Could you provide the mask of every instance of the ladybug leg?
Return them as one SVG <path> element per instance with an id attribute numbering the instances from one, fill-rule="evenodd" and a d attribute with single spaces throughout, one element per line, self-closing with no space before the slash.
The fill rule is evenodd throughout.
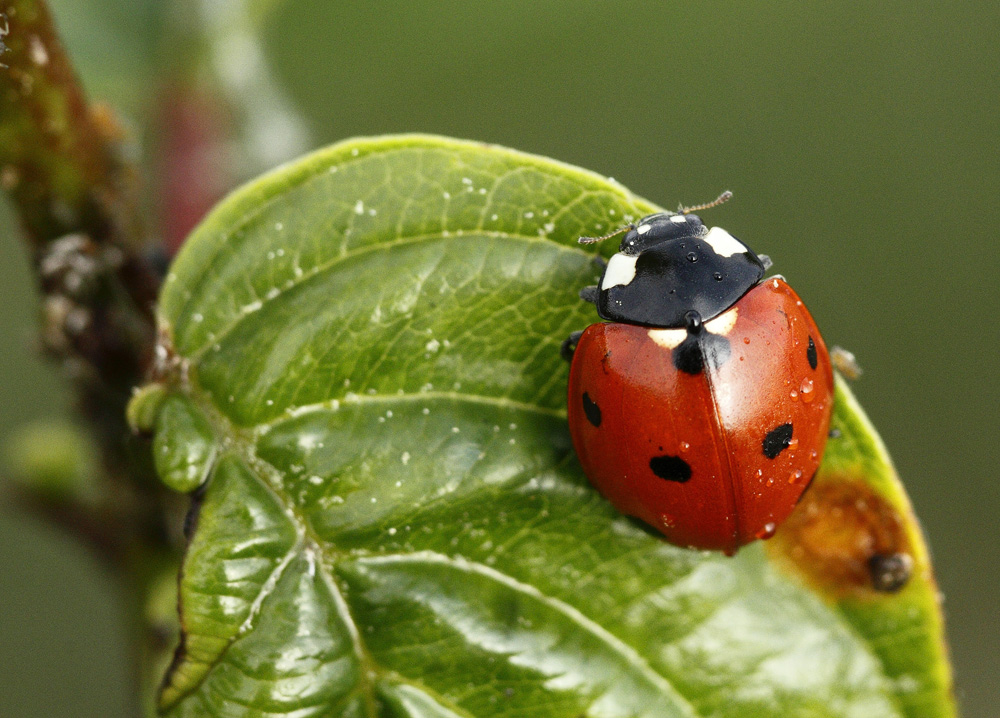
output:
<path id="1" fill-rule="evenodd" d="M 598 288 L 595 284 L 590 286 L 587 286 L 580 290 L 579 295 L 580 298 L 585 301 L 592 304 L 597 304 L 598 294 Z"/>
<path id="2" fill-rule="evenodd" d="M 568 362 L 571 362 L 578 342 L 584 331 L 576 331 L 571 333 L 567 339 L 563 341 L 560 351 L 562 358 Z"/>

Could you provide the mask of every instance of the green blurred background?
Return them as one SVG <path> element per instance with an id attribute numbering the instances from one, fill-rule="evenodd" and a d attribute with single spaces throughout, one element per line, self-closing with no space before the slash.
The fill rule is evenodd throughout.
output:
<path id="1" fill-rule="evenodd" d="M 156 144 L 157 76 L 211 78 L 228 88 L 245 128 L 236 173 L 245 175 L 302 148 L 353 136 L 417 130 L 488 141 L 550 156 L 601 172 L 666 207 L 709 200 L 728 187 L 736 199 L 707 216 L 771 257 L 808 303 L 828 342 L 852 349 L 866 372 L 854 387 L 893 454 L 935 553 L 964 716 L 996 716 L 1000 670 L 998 453 L 1000 264 L 996 229 L 1000 222 L 1000 4 L 986 1 L 957 3 L 628 2 L 610 3 L 596 0 L 331 2 L 327 0 L 177 0 L 52 0 L 54 11 L 90 93 L 123 109 L 147 157 Z M 112 577 L 72 539 L 29 517 L 0 509 L 0 717 L 125 716 L 130 704 L 129 657 L 122 600 Z M 65 383 L 34 351 L 36 295 L 9 206 L 0 204 L 0 382 L 0 441 L 27 421 L 70 416 Z"/>

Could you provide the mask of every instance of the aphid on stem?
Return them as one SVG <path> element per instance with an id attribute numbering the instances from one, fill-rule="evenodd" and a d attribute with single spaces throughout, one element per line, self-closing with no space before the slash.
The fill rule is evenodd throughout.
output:
<path id="1" fill-rule="evenodd" d="M 5 13 L 0 13 L 0 19 L 3 23 L 3 27 L 0 30 L 0 55 L 6 53 L 9 49 L 2 40 L 10 33 L 8 18 Z M 0 68 L 8 68 L 8 64 L 0 63 Z"/>

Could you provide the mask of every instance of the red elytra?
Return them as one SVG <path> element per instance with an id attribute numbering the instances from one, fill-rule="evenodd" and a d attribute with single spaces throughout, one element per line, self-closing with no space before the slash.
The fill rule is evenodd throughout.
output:
<path id="1" fill-rule="evenodd" d="M 593 485 L 619 510 L 656 528 L 672 543 L 693 548 L 721 550 L 729 554 L 757 538 L 769 538 L 791 512 L 819 467 L 828 434 L 833 401 L 833 374 L 826 346 L 809 312 L 792 289 L 780 278 L 769 278 L 753 287 L 722 315 L 705 325 L 714 342 L 727 341 L 729 350 L 713 352 L 698 374 L 679 370 L 674 357 L 683 329 L 660 330 L 619 322 L 592 324 L 579 339 L 572 359 L 568 395 L 569 426 L 580 463 Z"/>

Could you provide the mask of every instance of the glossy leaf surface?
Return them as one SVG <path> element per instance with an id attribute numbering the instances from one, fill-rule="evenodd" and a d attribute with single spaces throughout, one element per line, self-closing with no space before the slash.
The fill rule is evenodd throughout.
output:
<path id="1" fill-rule="evenodd" d="M 190 238 L 169 275 L 159 312 L 179 369 L 163 381 L 185 399 L 177 427 L 164 412 L 156 425 L 159 436 L 209 427 L 215 447 L 188 453 L 214 461 L 198 504 L 179 590 L 184 639 L 159 700 L 168 716 L 558 716 L 563 717 L 780 716 L 953 716 L 936 596 L 925 548 L 884 451 L 846 389 L 840 388 L 830 447 L 814 488 L 833 483 L 864 492 L 900 525 L 893 539 L 914 559 L 914 578 L 897 594 L 807 572 L 790 540 L 751 545 L 734 558 L 674 548 L 614 511 L 588 484 L 573 455 L 565 420 L 566 365 L 559 357 L 560 341 L 597 318 L 576 292 L 597 278 L 591 255 L 575 243 L 578 236 L 599 234 L 656 209 L 612 181 L 562 164 L 490 146 L 416 135 L 344 143 L 277 170 L 227 199 Z M 798 528 L 806 546 L 826 546 L 821 505 L 815 521 Z M 183 445 L 161 438 L 158 445 L 180 447 L 160 463 L 183 478 Z"/>

